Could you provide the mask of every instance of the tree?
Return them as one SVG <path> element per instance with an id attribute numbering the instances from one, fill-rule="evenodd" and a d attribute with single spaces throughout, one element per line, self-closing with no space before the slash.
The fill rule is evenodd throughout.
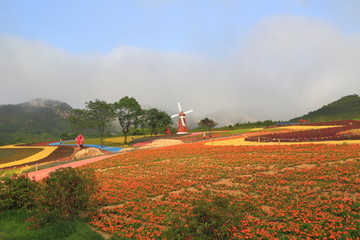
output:
<path id="1" fill-rule="evenodd" d="M 88 115 L 86 110 L 78 109 L 74 109 L 70 114 L 68 118 L 68 119 L 75 127 L 81 131 L 88 127 L 89 127 L 88 116 L 86 115 Z"/>
<path id="2" fill-rule="evenodd" d="M 214 120 L 207 118 L 205 118 L 201 120 L 200 121 L 198 124 L 199 127 L 201 128 L 205 128 L 209 131 L 217 125 L 217 124 Z"/>
<path id="3" fill-rule="evenodd" d="M 145 120 L 147 124 L 151 131 L 151 135 L 156 134 L 160 132 L 165 130 L 165 128 L 171 124 L 171 117 L 166 112 L 162 111 L 159 110 L 155 108 L 150 108 L 152 109 L 146 110 L 145 115 L 146 115 Z"/>
<path id="4" fill-rule="evenodd" d="M 118 101 L 113 104 L 114 106 L 115 114 L 118 120 L 124 134 L 124 144 L 128 143 L 127 142 L 127 136 L 131 126 L 133 126 L 136 128 L 139 123 L 140 116 L 144 113 L 140 105 L 136 100 L 136 99 L 131 97 L 125 96 Z"/>
<path id="5" fill-rule="evenodd" d="M 98 129 L 100 135 L 101 141 L 101 145 L 103 145 L 103 139 L 106 125 L 113 120 L 114 120 L 115 115 L 113 105 L 101 100 L 96 99 L 93 103 L 92 101 L 86 103 L 86 110 L 87 112 L 86 117 L 90 126 L 95 127 Z"/>

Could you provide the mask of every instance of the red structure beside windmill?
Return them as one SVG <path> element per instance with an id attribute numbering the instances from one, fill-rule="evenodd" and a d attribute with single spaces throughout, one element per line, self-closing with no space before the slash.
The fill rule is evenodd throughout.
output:
<path id="1" fill-rule="evenodd" d="M 184 112 L 181 110 L 181 106 L 179 102 L 178 104 L 179 110 L 179 114 L 172 115 L 171 118 L 177 117 L 178 116 L 179 118 L 178 123 L 178 127 L 177 134 L 185 134 L 189 133 L 189 131 L 187 127 L 186 120 L 186 114 L 193 112 L 193 110 L 191 110 Z"/>

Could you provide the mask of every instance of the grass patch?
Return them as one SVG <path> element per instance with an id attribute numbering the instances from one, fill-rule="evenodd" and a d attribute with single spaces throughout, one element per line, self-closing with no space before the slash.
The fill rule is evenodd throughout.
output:
<path id="1" fill-rule="evenodd" d="M 28 165 L 28 166 L 17 167 L 5 169 L 0 169 L 0 180 L 4 178 L 10 177 L 14 175 L 14 174 L 19 175 L 21 175 L 25 173 L 31 172 L 36 170 L 36 167 L 32 165 Z M 46 165 L 46 164 L 39 164 L 38 166 L 38 170 L 47 168 L 50 166 L 45 166 Z M 57 165 L 60 165 L 64 163 L 65 162 L 57 162 Z M 44 167 L 40 167 L 43 165 Z"/>
<path id="2" fill-rule="evenodd" d="M 103 141 L 103 145 L 113 147 L 123 147 L 128 145 L 124 145 L 124 137 L 122 136 L 118 137 L 104 138 Z M 99 138 L 85 138 L 84 142 L 85 146 L 86 144 L 93 145 L 101 145 L 101 139 Z M 129 136 L 127 137 L 127 141 L 130 142 L 136 139 L 142 138 L 145 136 L 141 136 L 135 135 L 137 136 Z M 76 144 L 75 139 L 74 141 L 66 142 L 63 143 L 64 145 L 69 144 Z"/>
<path id="3" fill-rule="evenodd" d="M 18 168 L 13 168 L 15 169 L 0 170 L 0 181 L 3 177 L 4 178 L 10 177 L 15 174 L 18 175 L 22 174 L 23 172 L 22 170 Z"/>
<path id="4" fill-rule="evenodd" d="M 57 161 L 51 162 L 40 164 L 37 166 L 37 170 L 40 170 L 57 166 L 62 165 L 69 163 L 80 161 L 81 161 L 87 158 L 83 158 L 81 159 L 70 160 L 64 161 Z M 36 166 L 30 166 L 32 167 L 28 167 L 24 169 L 23 169 L 22 173 L 26 173 L 36 171 Z"/>
<path id="5" fill-rule="evenodd" d="M 0 149 L 0 164 L 6 163 L 23 159 L 31 156 L 43 150 L 42 148 L 13 148 L 9 149 L 3 148 L 5 149 Z"/>
<path id="6" fill-rule="evenodd" d="M 35 240 L 33 239 L 42 240 L 79 240 L 83 239 L 96 240 L 103 240 L 104 238 L 99 234 L 93 231 L 86 222 L 78 220 L 64 221 L 54 224 L 36 229 L 32 228 L 28 229 L 29 223 L 24 221 L 32 216 L 32 212 L 27 210 L 11 210 L 0 213 L 0 239 L 5 240 Z"/>
<path id="7" fill-rule="evenodd" d="M 51 162 L 40 164 L 39 164 L 36 169 L 36 166 L 32 166 L 28 168 L 22 170 L 24 171 L 21 172 L 26 173 L 35 171 L 37 170 L 35 169 L 40 170 L 57 166 L 69 163 L 79 161 L 84 159 L 78 159 L 76 160 L 60 161 Z"/>
<path id="8" fill-rule="evenodd" d="M 0 159 L 4 159 L 14 154 L 15 154 L 16 151 L 12 149 L 0 149 Z"/>
<path id="9" fill-rule="evenodd" d="M 223 132 L 220 133 L 221 136 L 225 136 L 236 135 L 245 133 L 250 132 L 254 132 L 254 130 L 252 129 L 234 129 L 236 130 L 232 130 Z"/>

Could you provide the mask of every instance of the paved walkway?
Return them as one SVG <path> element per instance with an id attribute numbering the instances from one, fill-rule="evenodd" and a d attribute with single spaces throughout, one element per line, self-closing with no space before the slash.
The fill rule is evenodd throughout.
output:
<path id="1" fill-rule="evenodd" d="M 102 160 L 118 155 L 119 154 L 111 154 L 109 155 L 105 155 L 87 159 L 79 161 L 69 163 L 53 167 L 40 170 L 28 173 L 28 177 L 31 179 L 33 179 L 33 178 L 38 181 L 48 176 L 50 172 L 52 172 L 56 170 L 56 169 L 70 167 L 74 168 L 77 167 L 90 163 Z"/>

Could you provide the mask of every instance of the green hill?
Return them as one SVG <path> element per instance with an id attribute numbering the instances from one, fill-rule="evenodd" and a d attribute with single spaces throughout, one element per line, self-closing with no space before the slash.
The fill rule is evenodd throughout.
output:
<path id="1" fill-rule="evenodd" d="M 58 140 L 64 132 L 69 132 L 71 126 L 67 120 L 68 114 L 72 111 L 72 107 L 65 103 L 53 100 L 36 99 L 29 102 L 20 104 L 12 105 L 12 104 L 0 106 L 0 145 L 23 142 L 30 142 L 47 141 Z"/>
<path id="2" fill-rule="evenodd" d="M 289 120 L 292 122 L 298 122 L 301 118 L 311 122 L 337 121 L 338 120 L 360 119 L 360 98 L 357 94 L 351 95 L 345 96 L 336 101 L 324 106 L 319 109 L 315 111 L 309 112 L 308 114 Z"/>

